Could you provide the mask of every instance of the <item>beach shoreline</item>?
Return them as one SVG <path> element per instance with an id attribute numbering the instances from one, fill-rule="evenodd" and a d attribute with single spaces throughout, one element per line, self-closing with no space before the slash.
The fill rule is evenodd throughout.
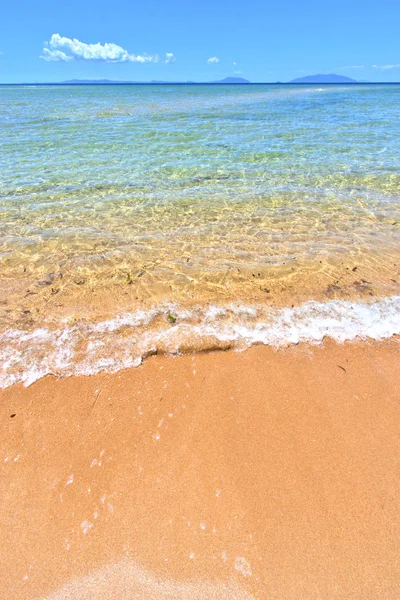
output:
<path id="1" fill-rule="evenodd" d="M 150 357 L 139 367 L 112 374 L 58 378 L 47 376 L 26 389 L 20 384 L 0 391 L 0 416 L 3 434 L 0 444 L 1 495 L 0 566 L 3 594 L 10 600 L 93 598 L 124 600 L 136 598 L 282 599 L 312 598 L 397 600 L 400 587 L 398 535 L 400 528 L 400 500 L 398 477 L 400 392 L 399 336 L 386 340 L 337 343 L 328 339 L 320 345 L 300 344 L 279 350 L 266 346 L 253 346 L 247 350 Z"/>

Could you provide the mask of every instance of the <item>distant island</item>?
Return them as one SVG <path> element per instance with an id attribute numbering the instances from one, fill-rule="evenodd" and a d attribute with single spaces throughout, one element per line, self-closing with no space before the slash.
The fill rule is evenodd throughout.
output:
<path id="1" fill-rule="evenodd" d="M 340 75 L 334 74 L 318 74 L 316 75 L 307 76 L 295 79 L 289 82 L 293 84 L 300 83 L 310 84 L 317 83 L 315 84 L 336 83 L 359 83 L 358 81 L 348 77 Z"/>
<path id="2" fill-rule="evenodd" d="M 243 78 L 237 77 L 227 77 L 221 80 L 212 82 L 212 83 L 225 84 L 248 84 L 251 82 Z"/>
<path id="3" fill-rule="evenodd" d="M 376 81 L 356 80 L 348 77 L 334 74 L 318 74 L 295 79 L 287 82 L 278 81 L 272 82 L 251 82 L 243 78 L 235 77 L 227 77 L 221 80 L 211 81 L 195 81 L 191 80 L 183 81 L 168 81 L 162 80 L 140 81 L 115 80 L 103 79 L 75 79 L 56 82 L 31 82 L 9 83 L 0 83 L 0 87 L 5 86 L 51 86 L 74 85 L 176 85 L 233 85 L 237 84 L 248 85 L 269 85 L 314 84 L 347 84 L 370 85 L 399 85 L 400 83 L 394 81 L 390 82 Z"/>
<path id="4" fill-rule="evenodd" d="M 97 80 L 75 79 L 64 81 L 63 80 L 62 84 L 83 85 L 94 85 L 139 84 L 194 84 L 199 82 L 189 81 L 181 82 L 173 81 L 153 80 L 149 82 L 131 81 L 123 81 L 103 79 Z M 235 77 L 227 77 L 221 80 L 209 82 L 204 83 L 217 84 L 248 84 L 251 82 L 243 78 Z"/>

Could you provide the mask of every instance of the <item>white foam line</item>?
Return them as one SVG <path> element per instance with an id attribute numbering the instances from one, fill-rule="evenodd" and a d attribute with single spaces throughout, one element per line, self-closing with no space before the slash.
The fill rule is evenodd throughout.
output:
<path id="1" fill-rule="evenodd" d="M 158 352 L 179 353 L 181 349 L 204 350 L 229 345 L 237 349 L 243 349 L 254 344 L 262 344 L 280 347 L 302 342 L 319 343 L 326 337 L 342 342 L 354 340 L 358 338 L 379 340 L 400 334 L 400 295 L 367 303 L 344 301 L 333 301 L 326 303 L 311 301 L 294 308 L 273 309 L 264 305 L 247 306 L 240 304 L 230 304 L 223 306 L 199 306 L 188 310 L 172 304 L 161 304 L 148 310 L 122 314 L 99 323 L 83 322 L 54 329 L 41 327 L 29 332 L 19 329 L 9 330 L 0 335 L 0 387 L 4 388 L 20 382 L 27 386 L 48 374 L 66 376 L 82 374 L 92 375 L 102 371 L 113 372 L 139 365 L 145 356 Z M 174 323 L 169 318 L 170 314 L 174 317 Z"/>

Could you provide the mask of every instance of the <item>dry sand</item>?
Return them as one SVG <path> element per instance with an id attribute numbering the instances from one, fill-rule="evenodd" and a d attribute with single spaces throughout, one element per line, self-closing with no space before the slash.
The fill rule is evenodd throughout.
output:
<path id="1" fill-rule="evenodd" d="M 382 343 L 335 344 L 329 341 L 320 347 L 299 346 L 283 351 L 257 346 L 243 353 L 227 352 L 177 357 L 153 357 L 138 368 L 116 374 L 64 379 L 46 378 L 27 388 L 17 386 L 1 392 L 0 414 L 2 431 L 0 443 L 0 597 L 9 600 L 63 599 L 286 600 L 398 600 L 400 592 L 400 346 L 398 338 Z"/>

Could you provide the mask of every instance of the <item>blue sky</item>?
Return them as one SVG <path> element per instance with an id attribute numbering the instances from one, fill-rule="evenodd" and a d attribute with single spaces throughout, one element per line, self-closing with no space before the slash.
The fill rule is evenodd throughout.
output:
<path id="1" fill-rule="evenodd" d="M 400 81 L 399 1 L 356 0 L 316 1 L 312 0 L 271 2 L 264 0 L 230 1 L 214 0 L 186 1 L 180 0 L 136 2 L 131 0 L 70 0 L 60 3 L 53 0 L 16 0 L 2 3 L 0 25 L 0 82 L 50 82 L 78 78 L 101 78 L 146 81 L 153 79 L 209 81 L 235 75 L 254 81 L 286 81 L 309 74 L 335 72 L 357 79 L 375 81 Z"/>

